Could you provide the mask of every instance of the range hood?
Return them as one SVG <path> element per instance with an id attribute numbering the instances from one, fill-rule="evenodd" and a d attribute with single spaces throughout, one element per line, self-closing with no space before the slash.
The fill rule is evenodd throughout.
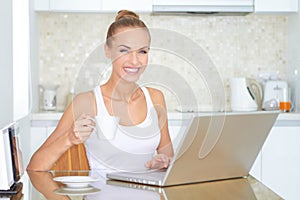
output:
<path id="1" fill-rule="evenodd" d="M 245 15 L 254 12 L 254 0 L 153 0 L 153 5 L 152 9 L 154 14 L 190 14 L 211 15 Z"/>

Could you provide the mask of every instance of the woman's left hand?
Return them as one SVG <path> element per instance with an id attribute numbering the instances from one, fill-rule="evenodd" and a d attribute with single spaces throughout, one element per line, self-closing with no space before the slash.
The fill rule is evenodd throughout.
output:
<path id="1" fill-rule="evenodd" d="M 171 161 L 171 158 L 168 156 L 164 154 L 158 154 L 151 159 L 153 160 L 148 161 L 145 165 L 147 168 L 152 169 L 161 169 L 168 168 L 169 165 Z"/>

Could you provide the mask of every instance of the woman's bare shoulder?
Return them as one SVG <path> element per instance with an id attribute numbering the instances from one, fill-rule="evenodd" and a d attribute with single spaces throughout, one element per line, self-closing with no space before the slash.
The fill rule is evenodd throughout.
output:
<path id="1" fill-rule="evenodd" d="M 83 113 L 91 115 L 95 115 L 96 109 L 95 97 L 93 91 L 86 91 L 88 92 L 83 92 L 78 94 L 74 96 L 72 105 L 73 107 L 73 111 L 78 114 Z"/>
<path id="2" fill-rule="evenodd" d="M 147 87 L 148 90 L 151 98 L 153 102 L 153 103 L 158 104 L 156 103 L 163 104 L 164 104 L 164 95 L 162 91 L 158 89 L 150 87 Z"/>
<path id="3" fill-rule="evenodd" d="M 74 100 L 81 101 L 83 101 L 94 100 L 94 96 L 95 98 L 93 91 L 86 91 L 88 92 L 83 92 L 79 93 L 74 96 Z"/>

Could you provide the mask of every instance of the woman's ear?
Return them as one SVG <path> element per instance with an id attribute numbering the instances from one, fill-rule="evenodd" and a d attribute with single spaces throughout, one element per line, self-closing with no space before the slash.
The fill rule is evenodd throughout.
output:
<path id="1" fill-rule="evenodd" d="M 106 43 L 104 47 L 105 52 L 105 56 L 110 59 L 111 57 L 111 52 L 109 47 Z"/>

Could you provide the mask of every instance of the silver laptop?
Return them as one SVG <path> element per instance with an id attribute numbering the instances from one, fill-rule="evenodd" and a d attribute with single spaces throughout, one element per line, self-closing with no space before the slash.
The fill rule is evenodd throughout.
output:
<path id="1" fill-rule="evenodd" d="M 279 112 L 254 112 L 252 113 L 211 113 L 210 115 L 193 117 L 185 131 L 175 153 L 172 161 L 167 170 L 161 170 L 157 171 L 149 170 L 149 172 L 142 173 L 124 172 L 107 174 L 107 178 L 115 180 L 125 181 L 160 186 L 167 186 L 202 182 L 234 178 L 247 177 L 252 166 L 272 127 L 278 116 Z"/>
<path id="2" fill-rule="evenodd" d="M 255 200 L 257 199 L 249 180 L 244 178 L 238 178 L 236 179 L 230 179 L 218 181 L 214 181 L 195 184 L 189 184 L 174 186 L 166 187 L 162 187 L 142 184 L 122 181 L 110 180 L 107 181 L 107 185 L 118 187 L 124 187 L 127 189 L 122 191 L 123 200 L 128 196 L 128 199 L 143 199 L 162 200 L 160 199 L 169 200 L 178 200 L 187 199 L 191 200 L 206 199 L 239 199 Z"/>

